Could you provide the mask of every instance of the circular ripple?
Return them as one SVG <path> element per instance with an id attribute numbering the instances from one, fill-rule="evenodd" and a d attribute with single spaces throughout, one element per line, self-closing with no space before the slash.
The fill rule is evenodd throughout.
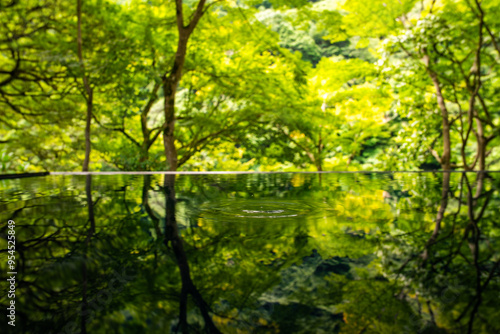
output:
<path id="1" fill-rule="evenodd" d="M 209 207 L 204 207 L 202 216 L 205 218 L 220 219 L 231 217 L 231 218 L 260 219 L 292 218 L 307 215 L 312 211 L 312 207 L 304 202 L 300 201 L 252 200 L 227 200 L 227 201 L 215 203 L 211 203 Z"/>

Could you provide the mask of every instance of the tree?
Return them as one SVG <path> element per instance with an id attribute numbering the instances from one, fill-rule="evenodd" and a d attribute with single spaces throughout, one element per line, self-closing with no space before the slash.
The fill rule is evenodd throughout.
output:
<path id="1" fill-rule="evenodd" d="M 177 168 L 183 167 L 202 150 L 206 152 L 224 142 L 231 143 L 244 141 L 246 137 L 252 137 L 255 130 L 269 119 L 274 111 L 284 105 L 290 109 L 291 98 L 286 96 L 296 94 L 301 75 L 296 73 L 301 65 L 298 57 L 277 46 L 278 40 L 276 34 L 270 34 L 267 28 L 256 20 L 249 20 L 241 8 L 229 5 L 216 7 L 204 14 L 208 18 L 197 25 L 198 29 L 189 36 L 190 46 L 183 65 L 182 78 L 176 86 L 175 103 L 175 145 Z M 142 13 L 140 19 L 152 23 L 145 27 L 132 23 L 133 39 L 147 44 L 131 66 L 134 73 L 138 73 L 132 80 L 134 85 L 142 87 L 131 95 L 136 97 L 131 101 L 130 96 L 124 96 L 123 105 L 140 104 L 140 112 L 131 112 L 127 118 L 125 141 L 117 147 L 103 142 L 101 147 L 109 154 L 116 156 L 117 152 L 131 151 L 125 162 L 120 157 L 116 164 L 119 168 L 132 169 L 164 169 L 149 158 L 149 149 L 154 148 L 154 157 L 159 157 L 158 147 L 155 143 L 167 125 L 165 121 L 165 98 L 161 91 L 165 78 L 171 75 L 176 46 L 164 42 L 163 34 L 173 34 L 172 30 L 161 26 L 175 18 L 162 4 L 145 4 L 138 2 L 132 4 L 129 10 Z M 116 115 L 116 122 L 112 118 L 107 126 L 121 120 L 120 115 Z M 139 162 L 135 157 L 139 151 Z M 210 38 L 206 37 L 210 30 Z"/>
<path id="2" fill-rule="evenodd" d="M 413 147 L 413 152 L 430 152 L 444 170 L 459 167 L 467 170 L 476 168 L 483 171 L 486 167 L 486 156 L 492 154 L 485 149 L 491 141 L 497 140 L 495 118 L 489 110 L 489 104 L 496 100 L 484 83 L 494 77 L 496 64 L 494 43 L 486 44 L 484 37 L 486 31 L 485 22 L 487 15 L 479 1 L 474 4 L 451 0 L 437 3 L 435 1 L 418 3 L 414 1 L 381 3 L 377 3 L 376 9 L 369 14 L 367 5 L 357 1 L 347 1 L 345 8 L 349 13 L 346 18 L 348 24 L 352 24 L 362 16 L 372 15 L 374 19 L 358 33 L 365 37 L 384 37 L 388 34 L 394 36 L 385 39 L 385 55 L 386 72 L 393 70 L 397 74 L 391 82 L 401 102 L 400 115 L 414 121 L 411 125 L 414 137 L 426 145 L 415 145 L 414 139 L 407 137 L 403 140 Z M 475 136 L 477 148 L 472 163 L 469 158 L 473 153 L 470 143 L 472 132 Z M 438 140 L 442 140 L 442 153 L 436 150 L 435 145 Z M 437 122 L 436 107 L 440 114 L 440 122 L 439 129 Z M 384 19 L 375 19 L 375 16 L 388 18 L 388 22 Z M 432 93 L 432 95 L 421 95 L 422 91 Z M 456 162 L 459 155 L 461 163 Z M 476 122 L 476 130 L 472 127 Z"/>
<path id="3" fill-rule="evenodd" d="M 85 127 L 85 156 L 82 169 L 84 171 L 88 171 L 90 158 L 91 147 L 91 143 L 90 138 L 91 128 L 93 101 L 93 90 L 90 85 L 89 79 L 85 71 L 84 59 L 83 55 L 82 44 L 82 31 L 81 27 L 82 23 L 82 0 L 77 0 L 77 52 L 82 74 L 82 79 L 84 87 L 84 93 L 83 95 L 86 101 L 87 110 L 85 120 L 86 118 Z"/>
<path id="4" fill-rule="evenodd" d="M 57 25 L 57 18 L 60 2 L 25 2 L 13 1 L 7 3 L 3 1 L 0 13 L 0 28 L 2 37 L 0 41 L 0 107 L 2 111 L 0 115 L 0 142 L 2 153 L 8 160 L 9 170 L 48 169 L 54 156 L 54 151 L 68 143 L 66 131 L 71 131 L 72 114 L 64 109 L 72 102 L 63 98 L 67 96 L 67 91 L 56 91 L 64 81 L 64 69 L 53 62 L 53 58 L 48 50 L 55 48 L 56 40 L 53 33 Z M 67 153 L 62 148 L 56 156 L 61 166 L 66 166 Z M 59 108 L 50 102 L 59 100 Z"/>
<path id="5" fill-rule="evenodd" d="M 177 150 L 175 146 L 175 139 L 174 135 L 175 125 L 175 103 L 177 88 L 182 76 L 187 50 L 188 42 L 190 37 L 204 13 L 206 0 L 199 0 L 191 19 L 185 24 L 183 4 L 181 0 L 176 0 L 175 4 L 176 8 L 176 18 L 178 34 L 178 42 L 173 64 L 169 72 L 165 74 L 163 85 L 164 103 L 165 127 L 163 131 L 163 141 L 169 170 L 175 171 L 178 166 Z"/>

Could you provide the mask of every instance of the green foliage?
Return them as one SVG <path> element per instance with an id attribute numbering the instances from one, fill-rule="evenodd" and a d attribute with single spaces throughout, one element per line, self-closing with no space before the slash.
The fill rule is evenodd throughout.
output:
<path id="1" fill-rule="evenodd" d="M 500 165 L 498 60 L 500 56 L 499 25 L 494 14 L 500 10 L 500 1 L 471 3 L 462 0 L 420 1 L 255 1 L 209 1 L 189 40 L 175 100 L 175 146 L 180 168 L 184 170 L 348 170 L 371 169 L 394 170 L 439 169 L 446 150 L 444 120 L 449 123 L 450 167 L 460 169 L 495 169 Z M 94 92 L 91 132 L 91 170 L 165 170 L 167 162 L 162 136 L 168 127 L 163 86 L 173 70 L 179 40 L 174 2 L 136 0 L 121 2 L 106 0 L 83 0 L 82 25 L 83 67 L 77 56 L 76 4 L 66 0 L 14 2 L 4 5 L 0 14 L 0 137 L 3 172 L 53 170 L 78 170 L 84 157 L 84 133 L 87 95 L 82 78 L 85 73 Z M 195 14 L 198 1 L 185 1 L 183 7 L 185 22 Z"/>

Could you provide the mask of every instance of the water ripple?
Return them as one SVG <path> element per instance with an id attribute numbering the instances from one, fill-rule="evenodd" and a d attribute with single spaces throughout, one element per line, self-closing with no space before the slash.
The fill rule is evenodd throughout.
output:
<path id="1" fill-rule="evenodd" d="M 218 220 L 226 218 L 265 219 L 288 218 L 305 216 L 311 213 L 315 209 L 311 206 L 303 201 L 295 201 L 291 200 L 287 201 L 265 200 L 247 200 L 226 200 L 215 203 L 211 203 L 202 209 L 202 216 L 205 218 Z"/>

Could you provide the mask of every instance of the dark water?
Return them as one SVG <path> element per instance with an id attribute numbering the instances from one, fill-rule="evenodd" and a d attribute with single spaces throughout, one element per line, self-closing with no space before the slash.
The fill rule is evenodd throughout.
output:
<path id="1" fill-rule="evenodd" d="M 430 174 L 306 174 L 99 176 L 54 176 L 0 181 L 0 249 L 2 333 L 218 333 L 500 333 L 500 174 Z M 8 326 L 5 314 L 9 301 L 6 281 L 8 220 L 15 220 L 16 260 L 15 327 Z"/>

